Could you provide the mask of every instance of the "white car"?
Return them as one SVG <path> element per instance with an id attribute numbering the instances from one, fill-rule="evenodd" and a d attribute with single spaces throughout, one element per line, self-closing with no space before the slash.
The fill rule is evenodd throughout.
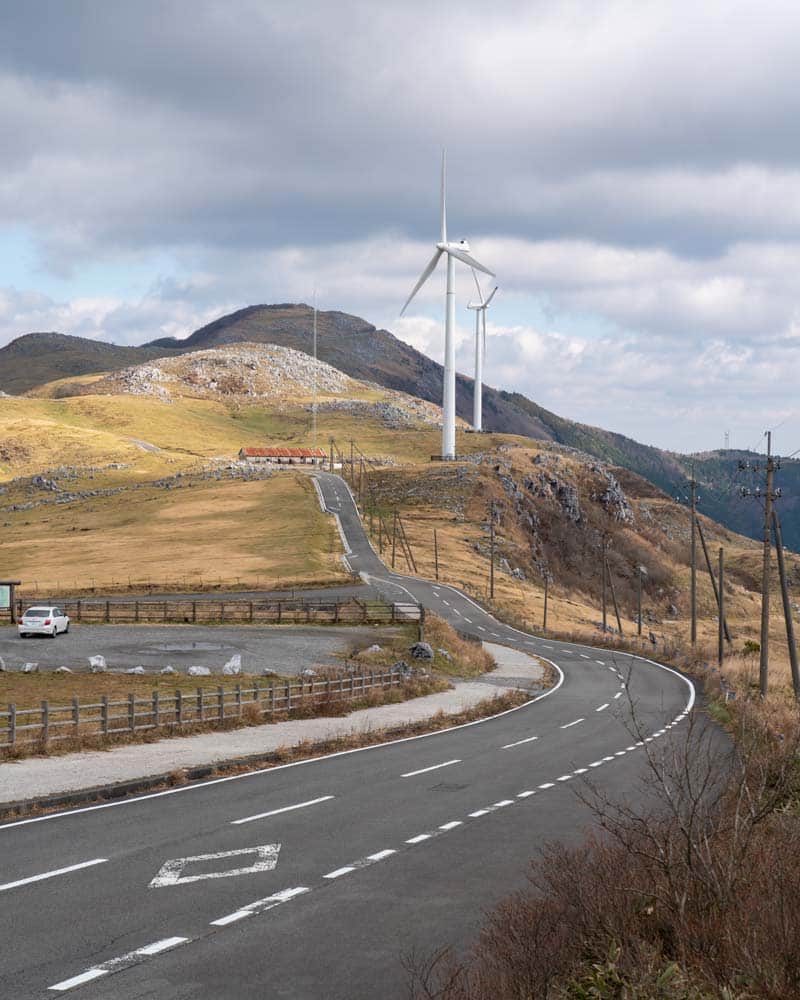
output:
<path id="1" fill-rule="evenodd" d="M 34 634 L 48 635 L 54 638 L 59 632 L 68 634 L 70 621 L 68 616 L 63 613 L 61 609 L 55 606 L 37 606 L 27 609 L 18 625 L 19 636 L 23 638 Z"/>

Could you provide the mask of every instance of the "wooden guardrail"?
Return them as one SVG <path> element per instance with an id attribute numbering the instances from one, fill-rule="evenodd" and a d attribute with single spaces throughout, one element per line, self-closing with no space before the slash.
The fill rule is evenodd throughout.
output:
<path id="1" fill-rule="evenodd" d="M 420 620 L 420 606 L 412 602 L 387 604 L 357 599 L 330 602 L 283 599 L 174 599 L 132 598 L 103 600 L 89 599 L 49 599 L 38 603 L 57 605 L 75 622 L 101 624 L 145 623 L 218 624 L 281 624 L 304 623 L 382 624 Z M 36 599 L 17 600 L 17 619 L 21 619 L 24 609 L 37 604 Z"/>
<path id="2" fill-rule="evenodd" d="M 176 690 L 174 695 L 167 696 L 156 690 L 146 699 L 131 693 L 123 700 L 110 700 L 105 695 L 95 702 L 85 703 L 74 697 L 68 705 L 52 704 L 45 699 L 37 708 L 19 708 L 13 703 L 0 713 L 0 750 L 34 744 L 44 748 L 57 742 L 90 737 L 102 738 L 151 730 L 180 731 L 199 725 L 224 727 L 232 721 L 261 722 L 299 710 L 317 710 L 336 703 L 357 701 L 373 689 L 388 689 L 402 686 L 403 676 L 397 673 L 366 673 L 319 680 L 313 679 L 264 684 L 211 689 L 197 688 L 195 692 Z"/>

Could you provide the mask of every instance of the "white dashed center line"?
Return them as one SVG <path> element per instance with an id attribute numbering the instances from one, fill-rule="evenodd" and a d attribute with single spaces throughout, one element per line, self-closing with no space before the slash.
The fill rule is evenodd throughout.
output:
<path id="1" fill-rule="evenodd" d="M 406 778 L 422 774 L 459 763 L 461 762 L 461 759 L 456 759 L 441 763 L 417 770 L 405 773 L 401 775 L 402 778 Z"/>
<path id="2" fill-rule="evenodd" d="M 324 875 L 323 877 L 330 880 L 336 879 L 352 872 L 356 870 L 354 866 L 344 866 Z"/>
<path id="3" fill-rule="evenodd" d="M 101 864 L 106 863 L 108 859 L 98 858 L 62 868 L 53 870 L 0 885 L 0 892 L 12 889 L 54 877 Z"/>
<path id="4" fill-rule="evenodd" d="M 574 721 L 567 724 L 561 726 L 560 728 L 563 729 L 569 728 L 585 721 L 585 718 L 580 718 Z"/>
<path id="5" fill-rule="evenodd" d="M 596 713 L 604 710 L 608 707 L 609 703 L 604 703 L 604 704 L 600 706 L 596 709 Z"/>
<path id="6" fill-rule="evenodd" d="M 501 749 L 507 749 L 511 748 L 534 741 L 538 740 L 540 738 L 537 736 L 533 736 L 508 744 L 502 746 Z"/>
<path id="7" fill-rule="evenodd" d="M 408 839 L 405 842 L 408 844 L 416 844 L 424 841 L 431 838 L 431 834 L 424 833 L 426 834 L 421 834 Z"/>
<path id="8" fill-rule="evenodd" d="M 233 821 L 231 821 L 231 825 L 238 825 L 299 809 L 311 806 L 326 801 L 333 799 L 334 795 L 327 795 L 315 799 L 292 805 L 279 808 Z"/>

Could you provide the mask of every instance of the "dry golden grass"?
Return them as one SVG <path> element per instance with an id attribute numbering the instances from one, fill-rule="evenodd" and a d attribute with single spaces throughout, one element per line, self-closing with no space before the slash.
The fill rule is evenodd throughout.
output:
<path id="1" fill-rule="evenodd" d="M 341 543 L 333 521 L 321 513 L 311 479 L 302 473 L 285 471 L 259 482 L 200 482 L 190 488 L 167 490 L 153 488 L 70 504 L 47 506 L 8 515 L 3 537 L 3 572 L 23 581 L 25 591 L 76 592 L 135 583 L 187 583 L 192 587 L 224 584 L 275 587 L 289 583 L 340 582 L 349 579 L 340 560 Z"/>

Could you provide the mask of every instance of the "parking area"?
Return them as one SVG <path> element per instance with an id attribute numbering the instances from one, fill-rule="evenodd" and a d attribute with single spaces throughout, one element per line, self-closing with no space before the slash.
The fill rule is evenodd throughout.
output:
<path id="1" fill-rule="evenodd" d="M 240 627 L 180 625 L 170 626 L 73 625 L 67 635 L 21 639 L 13 627 L 0 627 L 0 656 L 7 670 L 20 670 L 26 662 L 37 663 L 40 670 L 53 670 L 63 665 L 77 671 L 89 671 L 89 657 L 100 654 L 105 657 L 110 670 L 124 670 L 142 666 L 148 671 L 157 671 L 169 665 L 180 673 L 197 664 L 217 673 L 234 654 L 240 654 L 243 673 L 260 674 L 266 669 L 282 674 L 298 674 L 308 667 L 342 665 L 341 656 L 354 649 L 363 649 L 385 637 L 400 634 L 401 629 L 382 626 L 250 626 Z"/>

